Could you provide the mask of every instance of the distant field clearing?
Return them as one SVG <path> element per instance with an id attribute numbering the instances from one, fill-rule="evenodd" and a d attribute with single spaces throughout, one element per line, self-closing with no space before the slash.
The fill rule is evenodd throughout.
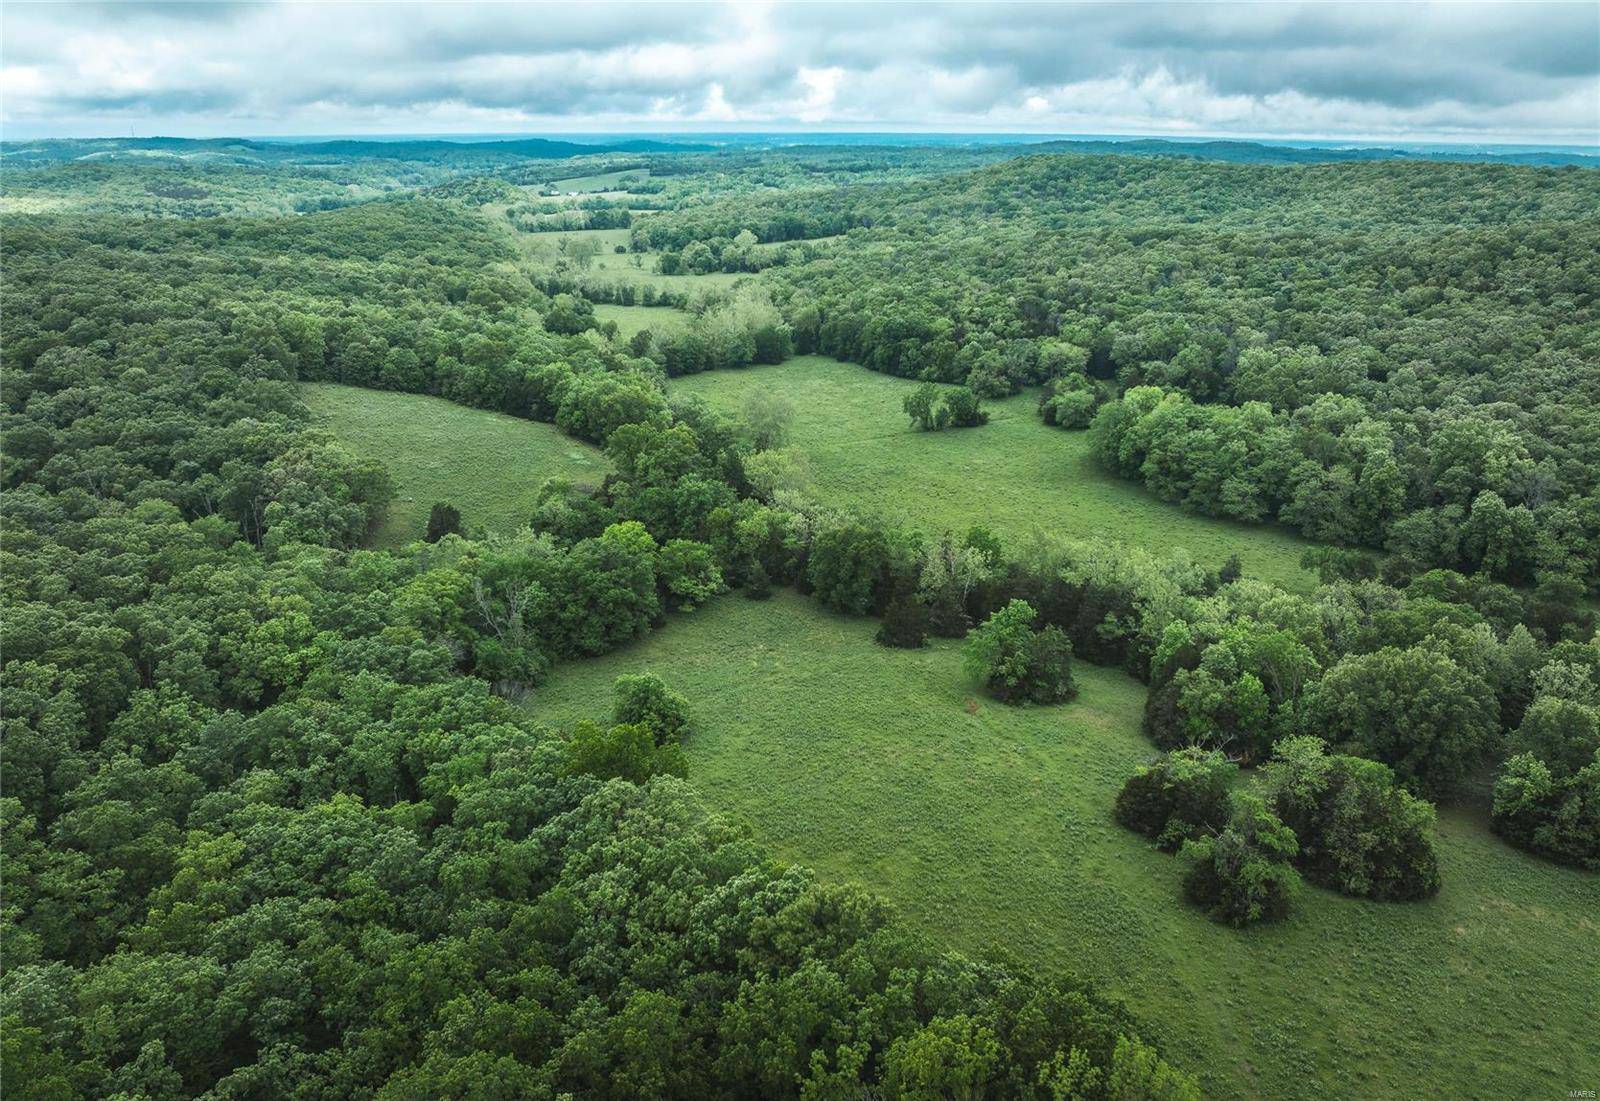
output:
<path id="1" fill-rule="evenodd" d="M 599 482 L 607 473 L 607 461 L 593 446 L 561 434 L 554 426 L 461 406 L 439 398 L 320 383 L 303 386 L 304 397 L 318 420 L 356 454 L 381 460 L 389 469 L 397 493 L 370 541 L 377 547 L 398 547 L 423 536 L 432 504 L 442 501 L 455 505 L 467 525 L 493 531 L 511 530 L 528 523 L 537 489 L 548 477 L 563 476 L 579 481 Z"/>
<path id="2" fill-rule="evenodd" d="M 702 395 L 713 406 L 736 414 L 748 394 L 759 391 L 787 396 L 797 410 L 792 444 L 808 456 L 820 498 L 830 503 L 863 509 L 920 526 L 935 534 L 944 529 L 961 532 L 983 523 L 1013 545 L 1036 528 L 1080 540 L 1110 538 L 1162 554 L 1182 547 L 1204 564 L 1218 566 L 1236 552 L 1249 575 L 1303 590 L 1313 586 L 1316 578 L 1298 565 L 1310 543 L 1284 528 L 1219 520 L 1190 513 L 1098 468 L 1089 453 L 1086 433 L 1044 426 L 1030 394 L 986 404 L 992 420 L 980 428 L 923 432 L 913 429 L 901 406 L 914 383 L 824 357 L 808 355 L 778 365 L 708 373 L 673 380 L 674 392 Z"/>

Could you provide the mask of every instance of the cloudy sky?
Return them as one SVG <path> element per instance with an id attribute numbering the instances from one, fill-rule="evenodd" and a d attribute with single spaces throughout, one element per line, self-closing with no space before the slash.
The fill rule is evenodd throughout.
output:
<path id="1" fill-rule="evenodd" d="M 1402 139 L 1600 144 L 1600 2 L 1504 4 L 875 4 L 83 3 L 7 3 L 0 49 L 0 122 L 7 137 L 182 134 L 186 135 L 725 130 L 923 130 Z"/>

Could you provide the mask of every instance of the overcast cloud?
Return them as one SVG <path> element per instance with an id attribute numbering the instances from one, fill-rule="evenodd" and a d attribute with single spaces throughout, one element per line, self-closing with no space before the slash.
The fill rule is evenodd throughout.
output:
<path id="1" fill-rule="evenodd" d="M 150 135 L 848 129 L 1375 138 L 1600 144 L 1600 3 L 1567 4 L 750 4 L 456 4 L 420 3 L 4 4 L 0 112 L 6 137 Z"/>

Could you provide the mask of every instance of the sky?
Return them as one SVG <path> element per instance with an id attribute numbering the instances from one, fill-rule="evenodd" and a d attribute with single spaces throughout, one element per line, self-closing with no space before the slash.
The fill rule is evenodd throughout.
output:
<path id="1" fill-rule="evenodd" d="M 0 130 L 7 139 L 55 136 L 251 135 L 908 130 L 1600 145 L 1600 2 L 1568 3 L 783 4 L 779 3 L 27 3 L 8 0 L 0 10 Z"/>

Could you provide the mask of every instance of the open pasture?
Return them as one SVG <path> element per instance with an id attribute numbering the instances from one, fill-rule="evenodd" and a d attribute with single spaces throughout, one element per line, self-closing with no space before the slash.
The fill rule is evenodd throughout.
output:
<path id="1" fill-rule="evenodd" d="M 978 523 L 1013 543 L 1037 528 L 1081 540 L 1108 538 L 1163 554 L 1182 548 L 1203 563 L 1218 567 L 1231 553 L 1240 555 L 1246 574 L 1302 590 L 1314 585 L 1315 577 L 1298 565 L 1310 543 L 1283 528 L 1218 520 L 1190 513 L 1100 469 L 1090 456 L 1086 432 L 1048 427 L 1038 418 L 1033 394 L 984 403 L 991 420 L 979 428 L 923 432 L 913 428 L 901 405 L 915 383 L 819 356 L 806 356 L 778 365 L 686 376 L 671 383 L 676 392 L 703 396 L 714 407 L 736 414 L 748 394 L 759 390 L 788 397 L 796 412 L 791 444 L 807 456 L 822 500 L 875 513 L 935 532 L 947 529 L 961 533 Z"/>
<path id="2" fill-rule="evenodd" d="M 468 527 L 492 531 L 508 531 L 528 523 L 539 486 L 549 477 L 562 476 L 579 481 L 599 482 L 608 470 L 605 458 L 591 445 L 564 435 L 552 425 L 464 407 L 438 398 L 326 384 L 307 384 L 302 391 L 316 419 L 357 455 L 376 459 L 388 466 L 396 494 L 370 540 L 373 547 L 395 548 L 424 536 L 431 506 L 438 501 L 455 505 Z"/>
<path id="3" fill-rule="evenodd" d="M 620 337 L 625 341 L 646 328 L 662 335 L 686 327 L 690 320 L 690 315 L 683 311 L 672 307 L 653 306 L 619 305 L 600 303 L 595 306 L 595 319 L 601 322 L 613 321 L 617 324 Z"/>
<path id="4" fill-rule="evenodd" d="M 944 641 L 920 651 L 888 650 L 871 641 L 877 621 L 836 616 L 786 590 L 763 603 L 726 596 L 608 657 L 560 665 L 532 701 L 535 717 L 554 726 L 609 715 L 611 683 L 620 673 L 655 672 L 692 701 L 697 726 L 686 742 L 692 780 L 712 805 L 751 825 L 783 858 L 812 865 L 825 877 L 882 892 L 933 939 L 973 954 L 1010 953 L 1042 968 L 1088 973 L 1104 981 L 1154 1026 L 1169 1053 L 1218 1097 L 1286 1097 L 1303 1093 L 1348 1098 L 1556 1096 L 1600 1069 L 1600 1031 L 1594 1027 L 1595 991 L 1600 988 L 1600 878 L 1539 861 L 1498 841 L 1475 812 L 1447 810 L 1440 814 L 1441 894 L 1426 903 L 1380 905 L 1309 887 L 1288 923 L 1240 931 L 1213 924 L 1179 898 L 1182 864 L 1111 821 L 1112 800 L 1127 774 L 1155 752 L 1138 731 L 1144 688 L 1123 674 L 1077 662 L 1078 700 L 1055 707 L 1011 708 L 982 697 L 961 673 L 959 643 Z"/>

